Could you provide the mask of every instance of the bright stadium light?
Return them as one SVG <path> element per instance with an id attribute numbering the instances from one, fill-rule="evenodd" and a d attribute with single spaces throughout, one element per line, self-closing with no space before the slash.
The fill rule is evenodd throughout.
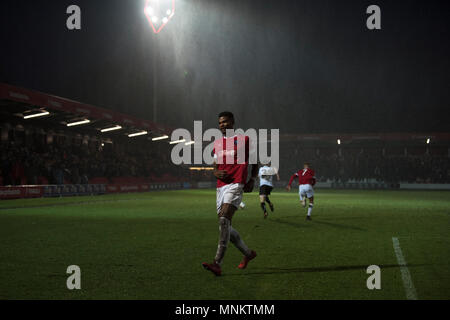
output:
<path id="1" fill-rule="evenodd" d="M 341 140 L 339 139 L 337 139 L 337 144 L 340 145 L 341 144 Z"/>
<path id="2" fill-rule="evenodd" d="M 429 144 L 430 142 L 430 138 L 427 138 L 426 143 Z"/>
<path id="3" fill-rule="evenodd" d="M 45 116 L 51 114 L 47 111 L 45 111 L 38 113 L 34 114 L 30 114 L 30 115 L 23 116 L 23 119 L 28 119 L 38 117 Z"/>
<path id="4" fill-rule="evenodd" d="M 146 0 L 144 11 L 146 17 L 154 33 L 159 33 L 170 20 L 174 16 L 175 10 L 175 0 Z"/>
<path id="5" fill-rule="evenodd" d="M 100 130 L 102 133 L 121 129 L 123 128 L 119 125 L 116 125 L 116 126 L 108 128 L 102 129 Z"/>
<path id="6" fill-rule="evenodd" d="M 195 141 L 190 141 L 185 143 L 186 146 L 191 145 L 195 143 Z"/>
<path id="7" fill-rule="evenodd" d="M 163 136 L 152 138 L 152 141 L 156 141 L 160 140 L 167 139 L 170 137 L 166 135 L 163 135 Z"/>
<path id="8" fill-rule="evenodd" d="M 152 7 L 148 6 L 144 9 L 145 14 L 149 15 L 153 15 L 154 11 L 154 9 Z"/>
<path id="9" fill-rule="evenodd" d="M 134 137 L 148 134 L 148 132 L 146 131 L 140 131 L 142 132 L 132 133 L 134 134 L 129 134 L 128 137 Z"/>
<path id="10" fill-rule="evenodd" d="M 86 119 L 84 120 L 78 121 L 70 123 L 67 123 L 67 125 L 68 127 L 80 125 L 92 122 L 88 119 Z"/>
<path id="11" fill-rule="evenodd" d="M 186 140 L 184 139 L 179 140 L 171 141 L 170 144 L 174 144 L 186 142 Z"/>

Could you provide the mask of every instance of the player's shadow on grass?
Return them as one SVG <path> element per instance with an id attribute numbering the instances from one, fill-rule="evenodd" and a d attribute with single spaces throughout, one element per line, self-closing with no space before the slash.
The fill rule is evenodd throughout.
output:
<path id="1" fill-rule="evenodd" d="M 341 229 L 348 229 L 360 231 L 365 231 L 367 230 L 358 227 L 352 226 L 333 223 L 329 222 L 313 220 L 314 221 L 307 221 L 303 222 L 303 223 L 290 221 L 282 220 L 278 218 L 279 219 L 270 219 L 269 221 L 288 225 L 299 228 L 309 227 L 310 225 L 319 224 L 327 225 L 333 227 Z"/>
<path id="2" fill-rule="evenodd" d="M 359 227 L 358 227 L 346 225 L 339 224 L 328 222 L 323 221 L 319 221 L 315 220 L 314 223 L 328 225 L 337 228 L 344 229 L 348 229 L 360 231 L 365 231 L 367 230 Z"/>
<path id="3" fill-rule="evenodd" d="M 289 268 L 267 268 L 266 267 L 267 271 L 260 271 L 230 274 L 226 274 L 223 276 L 235 276 L 258 275 L 281 274 L 298 273 L 321 272 L 334 272 L 343 271 L 358 270 L 362 270 L 366 271 L 369 264 L 365 265 L 338 266 L 311 267 Z M 399 264 L 388 264 L 384 265 L 378 265 L 381 270 L 391 268 L 400 268 Z M 426 264 L 409 264 L 406 266 L 411 267 L 426 266 Z"/>
<path id="4" fill-rule="evenodd" d="M 289 221 L 282 220 L 278 218 L 276 219 L 270 219 L 267 221 L 279 223 L 282 224 L 284 224 L 295 227 L 300 228 L 308 227 L 307 223 L 301 223 Z"/>

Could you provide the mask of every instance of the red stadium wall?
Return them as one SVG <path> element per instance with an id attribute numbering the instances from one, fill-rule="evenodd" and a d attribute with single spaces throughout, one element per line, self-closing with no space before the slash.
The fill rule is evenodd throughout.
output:
<path id="1" fill-rule="evenodd" d="M 12 187 L 0 187 L 0 199 L 7 199 L 28 198 L 33 198 L 42 197 L 44 193 L 44 189 L 43 186 L 16 186 Z"/>
<path id="2" fill-rule="evenodd" d="M 77 185 L 54 185 L 32 186 L 4 186 L 0 187 L 0 200 L 17 199 L 27 198 L 50 197 L 79 196 L 121 193 L 144 192 L 163 190 L 172 190 L 198 188 L 197 184 L 177 182 L 156 182 L 154 183 L 139 183 L 117 184 L 99 184 Z"/>

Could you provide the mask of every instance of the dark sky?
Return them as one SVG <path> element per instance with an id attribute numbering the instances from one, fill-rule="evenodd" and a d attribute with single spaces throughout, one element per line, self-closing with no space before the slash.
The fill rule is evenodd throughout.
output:
<path id="1" fill-rule="evenodd" d="M 271 0 L 176 0 L 175 16 L 159 34 L 153 34 L 143 12 L 145 0 L 75 0 L 11 1 L 1 1 L 2 39 L 0 81 L 34 89 L 131 114 L 152 120 L 153 75 L 152 56 L 156 54 L 157 66 L 158 121 L 177 127 L 191 128 L 194 120 L 203 120 L 206 126 L 216 126 L 216 114 L 223 110 L 234 111 L 239 128 L 280 128 L 282 133 L 450 131 L 447 113 L 450 106 L 450 29 L 450 1 L 379 1 L 297 0 L 293 1 Z M 82 12 L 82 31 L 66 30 L 66 8 L 72 4 L 80 5 Z M 371 31 L 366 28 L 366 7 L 374 3 L 381 7 L 382 30 Z"/>

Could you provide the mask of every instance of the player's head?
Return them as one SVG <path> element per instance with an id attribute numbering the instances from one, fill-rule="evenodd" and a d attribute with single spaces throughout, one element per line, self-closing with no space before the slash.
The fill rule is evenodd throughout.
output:
<path id="1" fill-rule="evenodd" d="M 305 169 L 310 168 L 310 163 L 309 162 L 305 162 L 304 165 L 304 167 Z"/>
<path id="2" fill-rule="evenodd" d="M 224 112 L 219 113 L 218 117 L 219 123 L 219 128 L 224 135 L 226 134 L 226 129 L 233 129 L 234 127 L 234 114 L 228 111 L 224 111 Z"/>
<path id="3" fill-rule="evenodd" d="M 261 165 L 264 166 L 271 167 L 271 162 L 269 161 L 267 162 L 261 162 Z"/>

